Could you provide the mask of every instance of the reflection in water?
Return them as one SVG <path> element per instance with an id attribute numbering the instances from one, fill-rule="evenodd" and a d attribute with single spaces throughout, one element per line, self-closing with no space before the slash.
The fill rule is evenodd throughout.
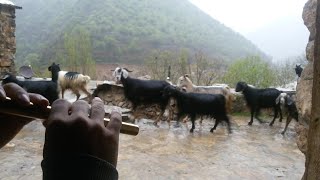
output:
<path id="1" fill-rule="evenodd" d="M 295 142 L 295 134 L 293 129 L 294 123 L 291 124 L 285 137 L 280 134 L 284 124 L 274 123 L 274 127 L 269 127 L 268 124 L 260 124 L 256 121 L 251 127 L 247 125 L 249 118 L 245 117 L 233 117 L 232 125 L 233 133 L 228 135 L 226 126 L 219 126 L 213 134 L 209 132 L 213 125 L 213 121 L 205 120 L 202 125 L 196 124 L 196 128 L 193 134 L 188 133 L 192 123 L 182 124 L 177 128 L 173 128 L 173 122 L 170 129 L 165 121 L 160 124 L 160 128 L 153 126 L 151 121 L 145 120 L 138 121 L 141 129 L 139 135 L 135 137 L 126 135 L 120 135 L 120 148 L 118 166 L 120 179 L 231 179 L 301 179 L 304 169 L 304 156 L 298 149 Z M 40 122 L 33 122 L 23 129 L 19 135 L 11 142 L 16 145 L 13 147 L 5 147 L 0 150 L 0 157 L 1 161 L 0 170 L 0 179 L 42 179 L 42 172 L 40 166 L 44 137 L 44 129 Z"/>

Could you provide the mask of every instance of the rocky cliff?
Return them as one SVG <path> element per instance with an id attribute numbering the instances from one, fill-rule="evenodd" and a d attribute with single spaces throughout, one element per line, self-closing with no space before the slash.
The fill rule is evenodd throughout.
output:
<path id="1" fill-rule="evenodd" d="M 308 62 L 307 66 L 303 70 L 300 80 L 297 86 L 297 106 L 299 113 L 299 119 L 300 123 L 296 127 L 298 135 L 297 144 L 300 150 L 306 155 L 307 149 L 307 143 L 308 127 L 311 117 L 311 107 L 312 97 L 313 75 L 314 49 L 314 45 L 316 30 L 316 25 L 315 27 L 316 20 L 316 16 L 317 0 L 309 0 L 304 7 L 302 16 L 305 24 L 310 32 L 309 42 L 306 48 L 306 54 Z"/>

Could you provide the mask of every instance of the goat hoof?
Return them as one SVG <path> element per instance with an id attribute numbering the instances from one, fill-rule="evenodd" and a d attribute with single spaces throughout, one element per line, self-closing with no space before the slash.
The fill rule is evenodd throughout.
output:
<path id="1" fill-rule="evenodd" d="M 249 122 L 248 125 L 251 126 L 252 124 L 252 122 Z"/>
<path id="2" fill-rule="evenodd" d="M 193 133 L 193 129 L 190 129 L 190 133 Z"/>
<path id="3" fill-rule="evenodd" d="M 159 124 L 158 126 L 157 122 L 152 123 L 157 127 L 159 127 Z"/>
<path id="4" fill-rule="evenodd" d="M 273 123 L 270 123 L 269 126 L 273 126 Z"/>
<path id="5" fill-rule="evenodd" d="M 284 131 L 280 133 L 282 134 L 283 136 L 285 132 Z"/>
<path id="6" fill-rule="evenodd" d="M 213 133 L 214 129 L 213 128 L 209 131 L 212 133 Z"/>

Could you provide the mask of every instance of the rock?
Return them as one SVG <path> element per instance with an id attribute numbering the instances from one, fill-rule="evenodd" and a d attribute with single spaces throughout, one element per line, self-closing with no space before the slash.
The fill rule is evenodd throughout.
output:
<path id="1" fill-rule="evenodd" d="M 125 102 L 119 102 L 118 105 L 120 107 L 122 107 L 124 103 Z"/>
<path id="2" fill-rule="evenodd" d="M 307 45 L 306 50 L 306 57 L 308 61 L 312 61 L 313 63 L 314 57 L 314 40 L 310 41 Z"/>
<path id="3" fill-rule="evenodd" d="M 309 40 L 311 40 L 311 41 L 315 39 L 316 29 L 315 25 L 316 19 L 316 14 L 317 0 L 309 0 L 305 5 L 303 11 L 302 17 L 304 21 L 304 23 L 310 32 L 310 35 Z"/>
<path id="4" fill-rule="evenodd" d="M 297 89 L 296 94 L 297 92 L 297 98 L 296 100 L 297 108 L 299 112 L 301 118 L 308 124 L 311 117 L 311 106 L 312 96 L 313 76 L 313 64 L 312 62 L 308 62 L 310 63 L 305 67 L 303 71 L 299 83 L 298 81 Z"/>
<path id="5" fill-rule="evenodd" d="M 297 145 L 301 152 L 305 154 L 306 156 L 307 148 L 307 143 L 308 133 L 308 129 L 303 125 L 299 123 L 297 123 L 295 127 L 295 130 L 297 133 L 298 134 L 296 142 L 297 142 Z"/>
<path id="6" fill-rule="evenodd" d="M 304 24 L 306 25 L 310 32 L 309 42 L 306 48 L 306 56 L 308 60 L 308 64 L 304 69 L 302 73 L 301 77 L 297 85 L 297 107 L 299 114 L 299 124 L 297 124 L 295 129 L 297 132 L 297 145 L 302 152 L 306 155 L 307 149 L 307 145 L 308 125 L 310 121 L 311 117 L 312 94 L 313 80 L 313 72 L 314 50 L 314 42 L 316 30 L 315 24 L 316 22 L 316 16 L 317 0 L 309 0 L 305 5 L 303 11 L 303 16 Z"/>

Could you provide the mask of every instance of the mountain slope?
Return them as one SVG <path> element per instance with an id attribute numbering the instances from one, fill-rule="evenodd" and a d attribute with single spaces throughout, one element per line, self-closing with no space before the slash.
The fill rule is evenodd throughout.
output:
<path id="1" fill-rule="evenodd" d="M 18 10 L 16 14 L 17 32 L 17 60 L 22 61 L 24 57 L 31 53 L 37 53 L 43 61 L 47 61 L 51 59 L 56 59 L 57 50 L 63 49 L 63 39 L 65 32 L 69 32 L 75 27 L 80 26 L 85 28 L 90 34 L 92 45 L 94 59 L 99 62 L 113 62 L 142 63 L 145 56 L 155 49 L 162 49 L 175 51 L 184 48 L 193 51 L 201 50 L 211 57 L 221 58 L 231 60 L 249 55 L 260 55 L 266 57 L 256 46 L 239 34 L 224 26 L 201 11 L 187 0 L 113 0 L 70 0 L 66 1 L 60 0 L 14 0 L 16 4 L 23 7 L 23 10 Z"/>
<path id="2" fill-rule="evenodd" d="M 264 27 L 252 33 L 249 33 L 246 37 L 257 44 L 256 45 L 268 54 L 272 54 L 274 61 L 302 55 L 305 51 L 305 48 L 307 44 L 309 36 L 309 32 L 306 27 L 303 23 L 302 17 L 286 17 Z"/>

